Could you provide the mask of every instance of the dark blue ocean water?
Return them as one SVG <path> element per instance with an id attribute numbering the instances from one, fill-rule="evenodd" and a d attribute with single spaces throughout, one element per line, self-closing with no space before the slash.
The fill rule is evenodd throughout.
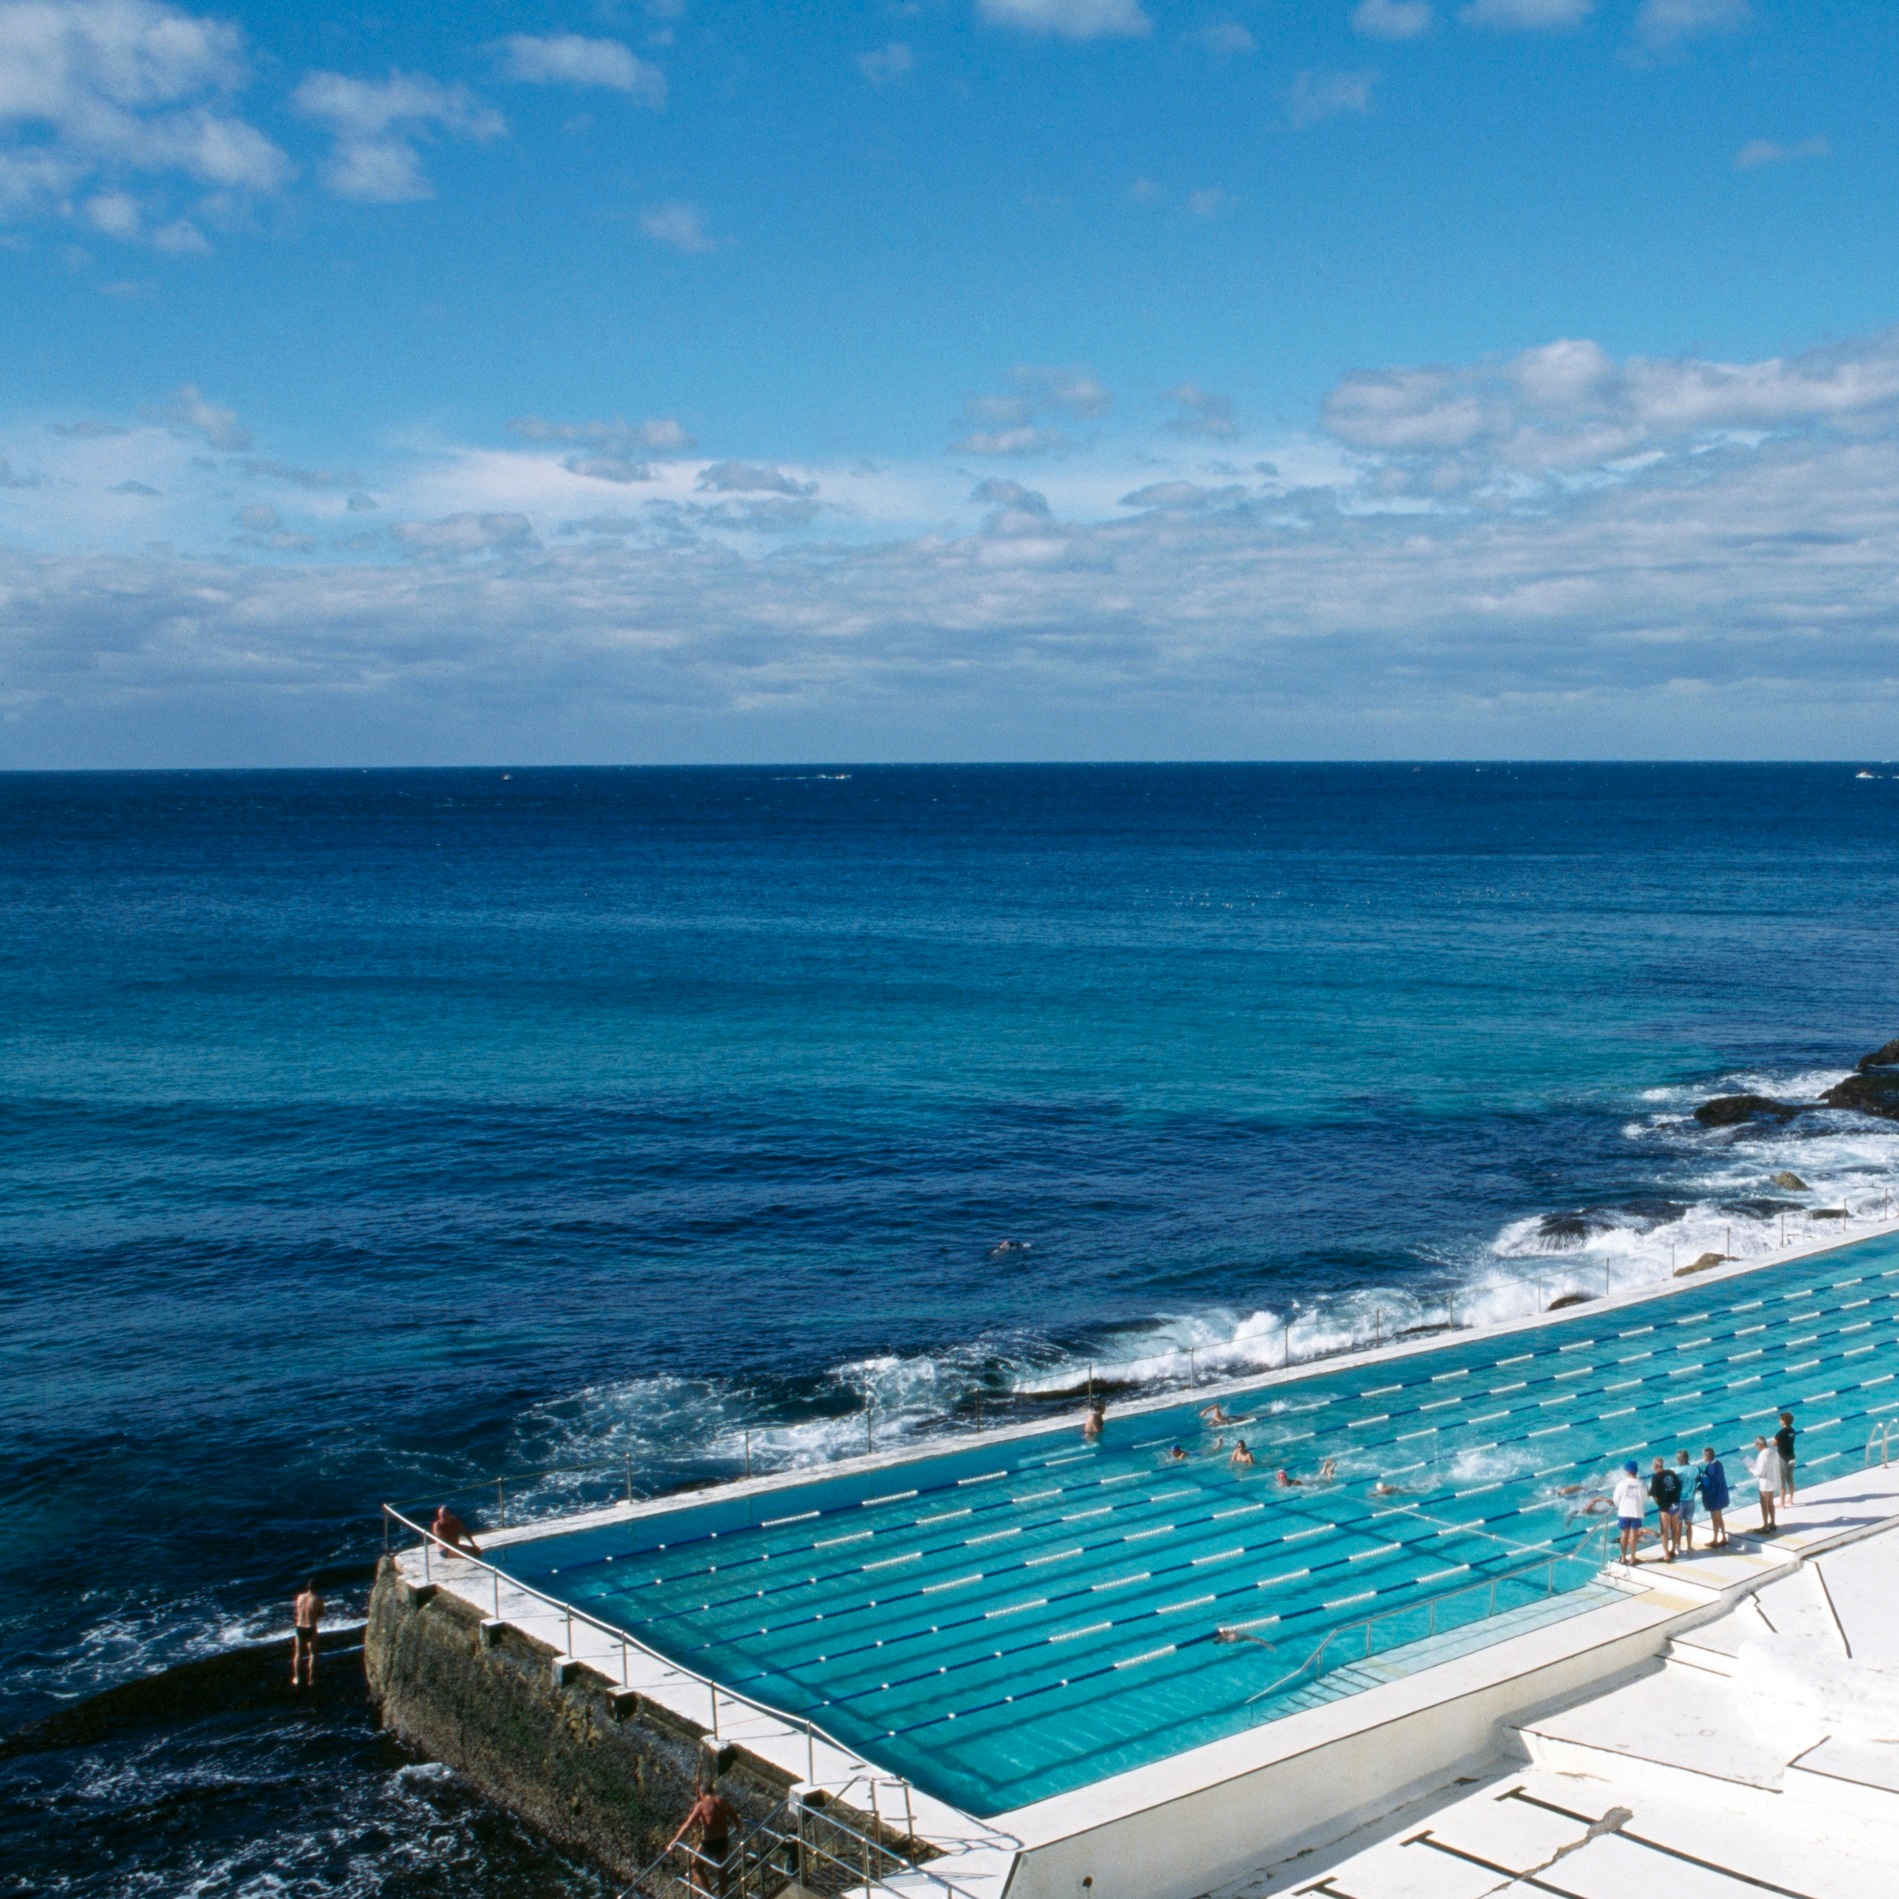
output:
<path id="1" fill-rule="evenodd" d="M 765 1462 L 817 1461 L 861 1442 L 868 1399 L 881 1440 L 940 1429 L 983 1404 L 1026 1416 L 1092 1361 L 1149 1384 L 1275 1360 L 1287 1317 L 1311 1351 L 1443 1310 L 1513 1310 L 1566 1284 L 1665 1276 L 1676 1253 L 1770 1244 L 1791 1165 L 1819 1204 L 1869 1204 L 1899 1170 L 1899 1126 L 1816 1115 L 1777 1135 L 1704 1133 L 1684 1113 L 1717 1084 L 1811 1094 L 1899 1029 L 1899 781 L 1883 766 L 1748 766 L 891 768 L 0 776 L 0 1445 L 10 1477 L 0 1549 L 0 1718 L 14 1726 L 160 1669 L 188 1688 L 67 1742 L 0 1759 L 0 1892 L 588 1892 L 592 1881 L 380 1739 L 340 1682 L 313 1708 L 203 1686 L 187 1665 L 281 1628 L 288 1594 L 315 1567 L 344 1607 L 362 1600 L 384 1497 L 422 1500 L 496 1472 L 610 1460 L 655 1487 Z M 516 1508 L 550 1508 L 585 1487 L 519 1484 Z"/>

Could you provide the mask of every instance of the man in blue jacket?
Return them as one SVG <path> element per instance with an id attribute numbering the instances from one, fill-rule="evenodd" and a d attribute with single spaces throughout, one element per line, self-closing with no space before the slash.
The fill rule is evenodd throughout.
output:
<path id="1" fill-rule="evenodd" d="M 1724 1522 L 1724 1514 L 1730 1499 L 1728 1482 L 1724 1468 L 1712 1447 L 1705 1447 L 1703 1455 L 1703 1462 L 1695 1473 L 1695 1484 L 1708 1511 L 1711 1531 L 1710 1547 L 1725 1547 L 1729 1541 Z"/>

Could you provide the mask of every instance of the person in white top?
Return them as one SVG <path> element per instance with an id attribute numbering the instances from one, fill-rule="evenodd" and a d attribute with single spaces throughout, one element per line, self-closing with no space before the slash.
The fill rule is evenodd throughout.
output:
<path id="1" fill-rule="evenodd" d="M 1762 1534 L 1777 1534 L 1775 1511 L 1776 1496 L 1787 1479 L 1784 1464 L 1779 1448 L 1763 1436 L 1757 1436 L 1754 1442 L 1754 1454 L 1748 1461 L 1748 1468 L 1758 1484 Z"/>
<path id="2" fill-rule="evenodd" d="M 1638 1549 L 1648 1497 L 1634 1461 L 1630 1460 L 1625 1465 L 1613 1488 L 1612 1499 L 1619 1526 L 1621 1559 L 1632 1566 L 1639 1562 Z"/>

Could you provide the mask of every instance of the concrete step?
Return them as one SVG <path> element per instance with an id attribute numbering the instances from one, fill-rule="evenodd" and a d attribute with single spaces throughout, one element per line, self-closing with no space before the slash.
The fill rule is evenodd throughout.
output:
<path id="1" fill-rule="evenodd" d="M 1829 1738 L 1811 1747 L 1788 1764 L 1785 1774 L 1786 1797 L 1854 1819 L 1899 1827 L 1899 1744 Z"/>
<path id="2" fill-rule="evenodd" d="M 1664 1662 L 1670 1667 L 1694 1671 L 1721 1679 L 1732 1679 L 1736 1668 L 1736 1656 L 1725 1648 L 1697 1641 L 1692 1637 L 1675 1637 L 1670 1639 L 1664 1651 Z"/>
<path id="3" fill-rule="evenodd" d="M 1754 1735 L 1727 1683 L 1707 1671 L 1665 1667 L 1621 1689 L 1515 1730 L 1532 1763 L 1551 1772 L 1587 1775 L 1644 1794 L 1705 1800 L 1739 1812 L 1764 1813 L 1779 1806 L 1785 1762 Z"/>

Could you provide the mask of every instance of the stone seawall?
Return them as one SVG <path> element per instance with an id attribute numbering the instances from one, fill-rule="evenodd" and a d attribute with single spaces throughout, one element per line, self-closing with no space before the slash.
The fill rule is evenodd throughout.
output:
<path id="1" fill-rule="evenodd" d="M 508 1626 L 485 1622 L 477 1610 L 451 1593 L 405 1583 L 387 1557 L 378 1568 L 364 1640 L 369 1690 L 384 1726 L 427 1757 L 440 1761 L 558 1845 L 626 1879 L 641 1871 L 660 1853 L 690 1806 L 699 1774 L 714 1760 L 708 1731 L 586 1669 L 567 1665 L 556 1680 L 554 1651 Z M 785 1773 L 739 1747 L 718 1750 L 719 1788 L 746 1825 L 775 1811 L 794 1784 Z"/>

